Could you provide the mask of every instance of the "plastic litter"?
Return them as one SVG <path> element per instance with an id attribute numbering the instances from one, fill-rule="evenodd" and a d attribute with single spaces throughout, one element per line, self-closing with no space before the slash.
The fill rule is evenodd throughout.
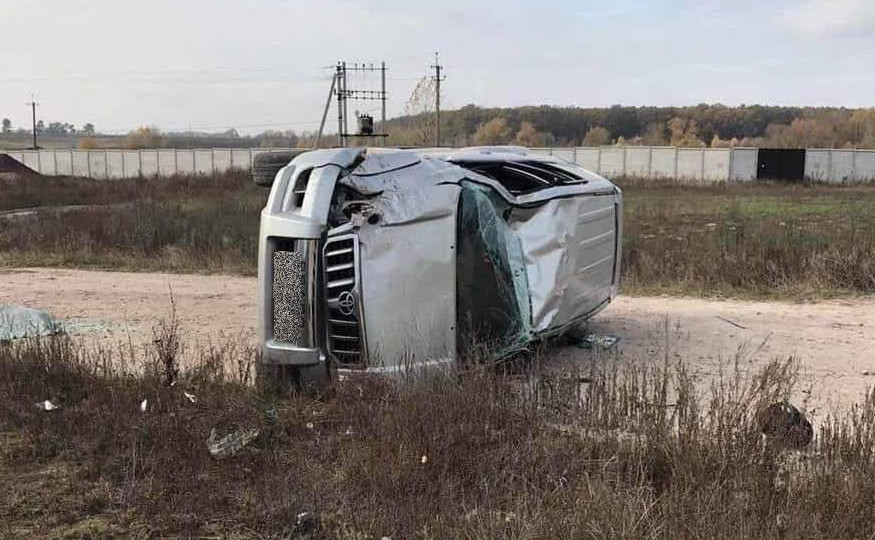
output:
<path id="1" fill-rule="evenodd" d="M 219 440 L 218 436 L 214 427 L 207 442 L 208 448 L 212 456 L 218 458 L 222 458 L 232 456 L 236 454 L 244 447 L 258 437 L 260 431 L 257 429 L 243 429 L 227 435 Z"/>
<path id="2" fill-rule="evenodd" d="M 52 411 L 60 409 L 60 407 L 54 404 L 50 400 L 45 400 L 35 404 L 37 408 L 47 411 Z"/>
<path id="3" fill-rule="evenodd" d="M 196 396 L 190 393 L 184 391 L 183 393 L 186 398 L 192 403 L 194 404 L 198 401 L 197 400 Z"/>
<path id="4" fill-rule="evenodd" d="M 140 407 L 141 412 L 145 413 L 147 411 L 148 407 L 148 399 L 146 398 L 141 402 Z"/>

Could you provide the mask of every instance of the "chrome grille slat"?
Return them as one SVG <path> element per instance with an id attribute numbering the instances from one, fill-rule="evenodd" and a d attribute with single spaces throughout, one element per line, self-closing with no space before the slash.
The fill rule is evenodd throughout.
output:
<path id="1" fill-rule="evenodd" d="M 347 287 L 355 284 L 355 278 L 349 278 L 341 280 L 334 281 L 330 281 L 327 283 L 327 287 L 330 288 Z"/>
<path id="2" fill-rule="evenodd" d="M 352 248 L 351 248 L 343 248 L 345 249 L 341 249 L 325 253 L 325 258 L 354 253 Z"/>
<path id="3" fill-rule="evenodd" d="M 360 283 L 358 259 L 358 238 L 351 234 L 327 239 L 323 251 L 323 281 L 325 289 L 327 330 L 326 337 L 328 351 L 341 368 L 362 368 L 366 366 L 366 345 L 362 317 Z"/>
<path id="4" fill-rule="evenodd" d="M 329 267 L 326 270 L 326 272 L 332 272 L 344 270 L 350 270 L 354 268 L 354 263 L 343 263 L 345 264 L 340 264 Z"/>

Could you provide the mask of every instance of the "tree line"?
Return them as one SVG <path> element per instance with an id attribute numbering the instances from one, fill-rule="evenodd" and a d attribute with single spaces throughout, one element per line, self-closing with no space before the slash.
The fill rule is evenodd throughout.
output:
<path id="1" fill-rule="evenodd" d="M 36 124 L 37 135 L 53 137 L 93 136 L 97 133 L 94 124 L 90 123 L 85 123 L 79 129 L 73 124 L 62 122 L 46 122 L 39 120 Z M 32 134 L 33 126 L 23 126 L 15 127 L 9 118 L 3 118 L 0 122 L 0 134 L 8 136 L 25 136 Z"/>
<path id="2" fill-rule="evenodd" d="M 794 107 L 751 105 L 732 107 L 719 104 L 702 104 L 688 107 L 638 107 L 617 105 L 607 108 L 590 108 L 543 106 L 529 106 L 509 108 L 487 108 L 471 105 L 441 113 L 442 144 L 456 146 L 502 144 L 517 144 L 532 146 L 668 145 L 694 147 L 764 146 L 771 147 L 875 148 L 875 108 Z M 433 123 L 433 111 L 423 111 L 391 120 L 388 127 L 393 145 L 434 145 L 433 130 L 422 128 Z"/>
<path id="3" fill-rule="evenodd" d="M 514 144 L 532 147 L 556 146 L 647 145 L 659 146 L 712 147 L 748 146 L 786 148 L 875 148 L 875 108 L 793 107 L 750 105 L 731 107 L 718 104 L 702 104 L 688 107 L 650 107 L 616 106 L 605 108 L 534 106 L 507 108 L 490 108 L 468 105 L 456 110 L 441 111 L 441 144 L 451 146 Z M 241 136 L 234 128 L 218 133 L 183 132 L 179 133 L 163 133 L 155 127 L 140 127 L 119 138 L 122 146 L 130 148 L 220 146 L 241 147 L 297 146 L 308 147 L 315 143 L 315 133 L 272 130 L 249 136 Z M 435 114 L 430 108 L 433 100 L 429 87 L 416 91 L 405 109 L 406 114 L 388 121 L 389 144 L 395 146 L 430 146 L 435 144 Z M 38 121 L 37 130 L 40 136 L 78 138 L 78 145 L 84 148 L 97 147 L 98 143 L 91 137 L 100 135 L 93 124 L 87 123 L 78 128 L 68 123 Z M 29 134 L 30 128 L 14 127 L 8 118 L 3 118 L 0 134 L 14 137 Z M 336 136 L 326 135 L 321 143 L 325 147 L 336 143 Z M 372 144 L 371 140 L 360 140 L 354 144 Z"/>

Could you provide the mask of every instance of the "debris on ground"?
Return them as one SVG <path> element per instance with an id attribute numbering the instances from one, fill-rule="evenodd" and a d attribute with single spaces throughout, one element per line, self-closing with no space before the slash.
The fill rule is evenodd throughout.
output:
<path id="1" fill-rule="evenodd" d="M 760 430 L 770 442 L 782 448 L 789 449 L 801 449 L 808 445 L 813 439 L 813 429 L 811 423 L 799 409 L 787 402 L 783 401 L 771 404 L 758 412 L 757 421 Z"/>
<path id="2" fill-rule="evenodd" d="M 218 458 L 230 457 L 238 453 L 244 447 L 258 437 L 259 433 L 259 429 L 242 429 L 218 439 L 215 428 L 213 428 L 207 442 L 208 448 L 212 456 Z"/>
<path id="3" fill-rule="evenodd" d="M 25 338 L 42 337 L 60 334 L 86 334 L 113 330 L 116 326 L 106 321 L 78 318 L 59 320 L 46 312 L 18 305 L 0 304 L 0 342 L 9 341 Z"/>
<path id="4" fill-rule="evenodd" d="M 716 318 L 733 326 L 740 329 L 748 329 L 748 328 L 720 315 L 716 315 Z"/>
<path id="5" fill-rule="evenodd" d="M 579 339 L 576 344 L 579 348 L 588 349 L 598 348 L 601 349 L 609 349 L 615 346 L 619 342 L 620 338 L 615 336 L 600 334 L 589 334 Z"/>
<path id="6" fill-rule="evenodd" d="M 320 526 L 320 521 L 318 516 L 312 512 L 307 511 L 297 514 L 293 531 L 293 535 L 297 537 L 308 536 L 316 532 Z"/>
<path id="7" fill-rule="evenodd" d="M 52 411 L 60 409 L 60 407 L 54 404 L 49 400 L 45 400 L 35 404 L 36 407 L 42 410 L 48 411 Z"/>
<path id="8" fill-rule="evenodd" d="M 53 335 L 59 333 L 62 329 L 61 325 L 52 317 L 48 313 L 22 306 L 12 305 L 0 305 L 0 342 L 29 337 L 35 337 Z"/>
<path id="9" fill-rule="evenodd" d="M 148 409 L 148 399 L 146 398 L 141 402 L 140 407 L 141 412 L 145 413 Z"/>
<path id="10" fill-rule="evenodd" d="M 117 324 L 101 320 L 80 318 L 70 318 L 56 321 L 61 330 L 67 334 L 88 334 L 100 332 L 108 332 L 121 327 Z"/>
<path id="11" fill-rule="evenodd" d="M 183 392 L 184 396 L 193 404 L 196 404 L 197 401 L 196 396 L 188 392 L 184 391 Z M 175 385 L 175 381 L 172 385 L 171 386 Z"/>

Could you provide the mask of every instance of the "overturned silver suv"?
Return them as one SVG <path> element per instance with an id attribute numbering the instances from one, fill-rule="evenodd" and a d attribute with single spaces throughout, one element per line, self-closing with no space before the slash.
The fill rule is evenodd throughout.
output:
<path id="1" fill-rule="evenodd" d="M 330 368 L 384 371 L 414 364 L 448 362 L 468 358 L 475 350 L 497 359 L 512 355 L 538 340 L 575 330 L 616 297 L 620 270 L 622 211 L 622 193 L 613 183 L 572 163 L 516 147 L 483 147 L 457 150 L 403 150 L 344 148 L 301 153 L 276 174 L 270 195 L 261 216 L 258 270 L 258 326 L 264 366 L 283 366 L 305 380 L 326 377 Z"/>

